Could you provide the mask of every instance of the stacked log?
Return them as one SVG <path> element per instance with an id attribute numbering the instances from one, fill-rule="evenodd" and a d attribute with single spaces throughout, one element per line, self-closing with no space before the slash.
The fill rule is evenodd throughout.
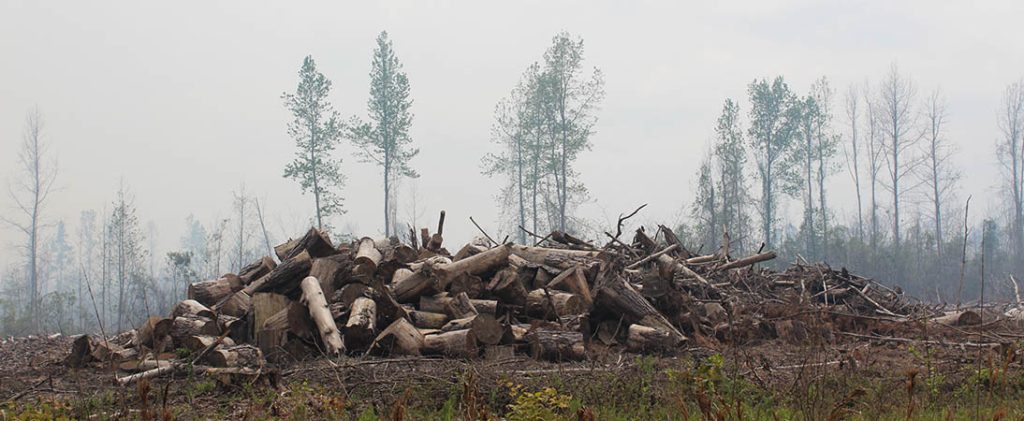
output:
<path id="1" fill-rule="evenodd" d="M 299 359 L 319 355 L 434 355 L 468 359 L 507 354 L 511 350 L 550 361 L 575 361 L 587 358 L 590 338 L 634 353 L 675 353 L 683 349 L 691 331 L 710 339 L 731 329 L 733 307 L 724 298 L 735 292 L 762 294 L 800 293 L 812 301 L 893 318 L 912 309 L 895 292 L 845 271 L 797 266 L 776 274 L 754 266 L 776 257 L 771 250 L 733 260 L 726 250 L 709 256 L 694 256 L 665 227 L 659 227 L 661 235 L 652 238 L 639 229 L 631 245 L 616 237 L 601 249 L 566 232 L 554 232 L 544 246 L 471 242 L 452 255 L 442 246 L 443 212 L 436 232 L 411 230 L 407 244 L 397 239 L 362 238 L 336 247 L 325 232 L 312 228 L 302 236 L 273 248 L 279 264 L 270 256 L 261 257 L 238 272 L 188 285 L 188 298 L 175 305 L 168 317 L 150 317 L 137 330 L 108 340 L 87 335 L 76 340 L 68 365 L 124 361 L 175 348 L 186 348 L 216 367 L 258 367 L 266 360 Z M 936 318 L 937 322 L 959 325 L 974 324 L 974 319 L 959 313 Z"/>

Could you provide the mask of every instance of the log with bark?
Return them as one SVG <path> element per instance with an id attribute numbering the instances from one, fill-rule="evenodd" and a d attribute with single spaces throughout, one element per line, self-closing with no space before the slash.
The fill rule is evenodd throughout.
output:
<path id="1" fill-rule="evenodd" d="M 278 264 L 269 256 L 265 256 L 258 260 L 241 269 L 238 275 L 244 285 L 246 285 L 265 275 L 275 268 Z"/>
<path id="2" fill-rule="evenodd" d="M 242 291 L 247 293 L 249 296 L 257 292 L 276 292 L 286 294 L 297 289 L 301 280 L 309 274 L 312 264 L 311 256 L 308 252 L 303 252 L 284 261 L 267 274 L 246 286 Z"/>
<path id="3" fill-rule="evenodd" d="M 586 350 L 582 333 L 573 331 L 566 331 L 541 328 L 530 331 L 525 336 L 530 345 L 530 353 L 534 358 L 555 361 L 573 361 L 586 359 Z"/>
<path id="4" fill-rule="evenodd" d="M 633 324 L 628 327 L 627 336 L 627 348 L 634 352 L 670 352 L 676 350 L 680 342 L 678 338 L 670 332 L 638 324 Z"/>
<path id="5" fill-rule="evenodd" d="M 315 228 L 311 228 L 304 236 L 296 240 L 291 240 L 274 248 L 277 255 L 282 262 L 295 257 L 304 252 L 314 258 L 329 256 L 340 253 L 334 247 L 326 234 Z"/>
<path id="6" fill-rule="evenodd" d="M 210 318 L 214 318 L 214 312 L 204 305 L 193 299 L 187 299 L 178 303 L 172 308 L 171 318 L 183 316 L 197 316 Z"/>
<path id="7" fill-rule="evenodd" d="M 438 333 L 433 333 L 424 335 L 423 352 L 428 354 L 443 355 L 450 357 L 461 358 L 476 358 L 479 354 L 480 349 L 478 343 L 470 329 Z"/>
<path id="8" fill-rule="evenodd" d="M 491 314 L 478 314 L 473 316 L 452 320 L 444 325 L 441 329 L 444 332 L 463 330 L 470 330 L 479 343 L 487 345 L 498 345 L 505 333 L 503 326 Z"/>
<path id="9" fill-rule="evenodd" d="M 235 292 L 240 290 L 244 287 L 242 279 L 236 275 L 228 273 L 216 280 L 198 282 L 190 284 L 187 291 L 187 295 L 188 299 L 194 300 L 205 306 L 213 306 Z"/>
<path id="10" fill-rule="evenodd" d="M 380 355 L 411 355 L 415 356 L 420 354 L 425 342 L 424 335 L 406 319 L 397 319 L 381 332 L 371 344 L 369 352 Z"/>
<path id="11" fill-rule="evenodd" d="M 538 289 L 528 293 L 526 307 L 527 313 L 533 317 L 548 320 L 555 320 L 560 316 L 580 314 L 585 311 L 585 306 L 580 298 L 574 294 L 556 290 Z"/>
<path id="12" fill-rule="evenodd" d="M 257 347 L 250 345 L 236 345 L 213 350 L 206 355 L 205 359 L 211 365 L 215 367 L 259 367 L 263 365 L 263 356 L 261 351 Z"/>

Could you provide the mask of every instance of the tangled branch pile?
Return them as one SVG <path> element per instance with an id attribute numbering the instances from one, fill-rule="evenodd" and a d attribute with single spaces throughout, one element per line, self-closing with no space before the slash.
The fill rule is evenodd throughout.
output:
<path id="1" fill-rule="evenodd" d="M 498 244 L 488 238 L 465 245 L 453 254 L 443 247 L 443 212 L 436 234 L 425 228 L 417 236 L 410 230 L 408 241 L 363 239 L 336 247 L 324 232 L 312 228 L 302 237 L 274 247 L 279 263 L 267 256 L 236 273 L 188 286 L 188 299 L 178 303 L 168 317 L 151 317 L 136 329 L 108 338 L 90 335 L 78 337 L 67 361 L 70 366 L 118 362 L 123 370 L 139 372 L 119 379 L 123 383 L 184 369 L 241 374 L 256 374 L 266 361 L 299 360 L 318 355 L 437 355 L 455 358 L 500 357 L 520 353 L 551 361 L 581 360 L 602 349 L 625 348 L 633 352 L 669 353 L 685 348 L 686 341 L 736 343 L 777 337 L 818 335 L 790 317 L 807 308 L 822 309 L 839 314 L 900 318 L 927 309 L 904 298 L 900 292 L 851 274 L 818 265 L 796 264 L 781 272 L 755 266 L 776 257 L 771 250 L 733 260 L 726 239 L 714 255 L 694 255 L 664 225 L 652 236 L 641 227 L 629 244 L 620 239 L 622 224 L 606 246 L 599 248 L 563 232 L 553 232 L 536 245 Z"/>

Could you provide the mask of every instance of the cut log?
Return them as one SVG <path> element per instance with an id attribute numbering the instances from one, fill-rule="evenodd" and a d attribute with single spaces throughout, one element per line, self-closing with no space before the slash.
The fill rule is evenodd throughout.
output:
<path id="1" fill-rule="evenodd" d="M 376 334 L 377 307 L 375 301 L 369 298 L 361 297 L 355 300 L 351 307 L 348 320 L 345 326 L 344 335 L 344 342 L 347 349 L 359 349 L 371 342 Z"/>
<path id="2" fill-rule="evenodd" d="M 334 247 L 326 234 L 314 228 L 310 228 L 304 236 L 297 240 L 291 240 L 281 245 L 275 247 L 275 252 L 282 262 L 295 257 L 303 252 L 307 252 L 311 258 L 316 258 L 329 256 L 340 253 Z"/>
<path id="3" fill-rule="evenodd" d="M 214 306 L 214 309 L 221 314 L 228 315 L 239 318 L 244 318 L 248 313 L 250 311 L 252 299 L 249 293 L 245 289 L 234 293 Z"/>
<path id="4" fill-rule="evenodd" d="M 355 265 L 355 274 L 368 277 L 373 275 L 376 272 L 377 266 L 382 260 L 382 255 L 376 247 L 373 239 L 369 237 L 363 237 L 359 241 L 354 261 Z"/>
<path id="5" fill-rule="evenodd" d="M 238 275 L 244 285 L 247 285 L 265 275 L 274 269 L 278 264 L 269 256 L 265 256 L 260 259 L 241 269 Z"/>
<path id="6" fill-rule="evenodd" d="M 773 250 L 768 252 L 760 253 L 727 263 L 717 267 L 717 270 L 722 270 L 722 271 L 744 267 L 776 258 L 776 254 Z"/>
<path id="7" fill-rule="evenodd" d="M 413 325 L 414 325 L 418 328 L 431 329 L 441 329 L 449 319 L 448 314 L 414 310 L 408 312 Z"/>
<path id="8" fill-rule="evenodd" d="M 182 347 L 189 337 L 196 336 L 207 335 L 218 336 L 220 332 L 217 323 L 213 320 L 208 318 L 196 316 L 182 316 L 173 318 L 172 327 L 169 333 L 173 341 L 175 347 Z"/>
<path id="9" fill-rule="evenodd" d="M 318 279 L 322 290 L 327 297 L 332 297 L 335 291 L 335 287 L 341 265 L 340 261 L 330 258 L 316 258 L 312 262 L 309 275 Z"/>
<path id="10" fill-rule="evenodd" d="M 426 353 L 444 355 L 449 357 L 462 358 L 476 358 L 479 354 L 479 349 L 477 341 L 470 329 L 463 330 L 430 334 L 424 335 L 424 342 L 422 350 Z"/>
<path id="11" fill-rule="evenodd" d="M 659 225 L 659 230 L 668 245 L 675 245 L 677 246 L 674 253 L 681 259 L 687 259 L 693 256 L 691 252 L 685 247 L 676 235 L 674 231 L 665 225 Z"/>
<path id="12" fill-rule="evenodd" d="M 468 329 L 472 331 L 473 335 L 481 344 L 490 345 L 497 345 L 501 340 L 505 332 L 504 328 L 492 315 L 486 314 L 479 314 L 474 316 L 453 320 L 444 325 L 441 330 L 445 332 Z"/>
<path id="13" fill-rule="evenodd" d="M 163 339 L 169 335 L 173 327 L 173 320 L 169 318 L 165 318 L 157 316 L 150 316 L 137 330 L 136 345 L 142 345 L 159 352 L 163 350 L 157 349 Z"/>
<path id="14" fill-rule="evenodd" d="M 567 269 L 560 274 L 547 285 L 548 288 L 560 287 L 578 296 L 582 301 L 584 307 L 589 308 L 593 303 L 593 298 L 584 272 L 582 267 L 578 265 L 570 269 Z"/>
<path id="15" fill-rule="evenodd" d="M 495 276 L 488 288 L 494 296 L 498 298 L 503 303 L 515 307 L 521 307 L 525 306 L 528 292 L 521 278 L 520 273 L 514 268 L 510 267 L 501 270 Z"/>
<path id="16" fill-rule="evenodd" d="M 307 277 L 301 281 L 300 286 L 302 293 L 301 302 L 307 307 L 310 317 L 313 321 L 317 329 L 327 354 L 332 355 L 337 355 L 344 351 L 344 346 L 338 329 L 328 307 L 327 301 L 319 285 L 319 281 L 313 277 Z"/>
<path id="17" fill-rule="evenodd" d="M 397 319 L 379 334 L 370 347 L 370 352 L 380 355 L 420 355 L 425 340 L 423 335 L 408 320 L 402 319 Z"/>
<path id="18" fill-rule="evenodd" d="M 480 277 L 472 274 L 463 273 L 454 277 L 449 284 L 447 288 L 450 294 L 466 293 L 471 298 L 479 298 L 481 294 L 483 287 L 482 281 Z"/>
<path id="19" fill-rule="evenodd" d="M 300 253 L 300 254 L 284 261 L 267 274 L 246 286 L 243 291 L 250 295 L 259 292 L 276 292 L 286 294 L 296 289 L 303 278 L 308 275 L 312 264 L 311 258 L 309 253 Z"/>
<path id="20" fill-rule="evenodd" d="M 635 323 L 669 332 L 680 342 L 686 340 L 685 336 L 677 329 L 638 292 L 628 283 L 616 274 L 614 277 L 600 288 L 597 294 L 596 301 L 615 314 L 622 314 L 628 322 Z"/>
<path id="21" fill-rule="evenodd" d="M 192 351 L 198 351 L 207 348 L 218 341 L 218 336 L 208 335 L 194 335 L 183 338 L 180 347 Z M 222 345 L 226 347 L 231 347 L 236 345 L 234 341 L 228 337 L 220 339 Z"/>
<path id="22" fill-rule="evenodd" d="M 193 283 L 189 285 L 187 293 L 188 299 L 194 300 L 205 306 L 213 306 L 235 292 L 243 288 L 242 280 L 237 275 L 231 274 L 226 274 L 218 279 Z"/>
<path id="23" fill-rule="evenodd" d="M 171 317 L 173 318 L 183 316 L 198 316 L 210 318 L 214 318 L 214 312 L 212 311 L 206 306 L 193 299 L 187 299 L 176 304 L 172 310 Z"/>
<path id="24" fill-rule="evenodd" d="M 581 300 L 577 295 L 560 291 L 551 290 L 537 289 L 528 294 L 526 307 L 527 313 L 533 317 L 549 320 L 555 320 L 560 316 L 580 314 L 586 310 Z"/>
<path id="25" fill-rule="evenodd" d="M 447 293 L 443 293 L 433 296 L 421 296 L 419 302 L 419 310 L 429 312 L 449 314 L 448 304 L 455 299 L 447 295 Z M 497 300 L 475 299 L 470 299 L 470 302 L 475 310 L 479 313 L 484 313 L 496 315 L 498 304 Z"/>
<path id="26" fill-rule="evenodd" d="M 684 264 L 679 262 L 675 259 L 667 255 L 660 255 L 657 259 L 660 275 L 667 280 L 673 280 L 677 274 L 685 278 L 694 279 L 704 284 L 710 284 L 707 280 Z"/>
<path id="27" fill-rule="evenodd" d="M 502 245 L 463 259 L 455 261 L 446 265 L 436 265 L 435 272 L 442 281 L 446 283 L 461 274 L 481 275 L 488 271 L 503 265 L 507 264 L 509 256 L 511 252 L 511 245 Z"/>
<path id="28" fill-rule="evenodd" d="M 262 352 L 257 348 L 251 345 L 236 345 L 238 346 L 228 347 L 213 350 L 207 354 L 205 358 L 212 366 L 219 367 L 261 367 L 263 364 L 263 359 Z"/>
<path id="29" fill-rule="evenodd" d="M 599 251 L 583 250 L 560 249 L 515 245 L 511 245 L 511 253 L 529 262 L 541 265 L 562 262 L 567 262 L 571 265 L 574 261 L 582 261 L 592 259 L 598 257 Z"/>
<path id="30" fill-rule="evenodd" d="M 439 292 L 444 289 L 444 285 L 438 284 L 438 279 L 434 274 L 434 268 L 451 262 L 448 258 L 441 256 L 437 256 L 427 259 L 421 262 L 410 264 L 410 268 L 414 273 L 410 275 L 404 275 L 399 279 L 393 278 L 392 291 L 396 299 L 401 303 L 405 303 L 414 302 L 417 298 L 431 290 Z"/>
<path id="31" fill-rule="evenodd" d="M 438 228 L 435 234 L 431 235 L 429 242 L 427 243 L 425 248 L 431 251 L 436 252 L 440 251 L 443 241 L 443 230 L 445 219 L 446 214 L 444 210 L 442 210 L 439 217 Z"/>
<path id="32" fill-rule="evenodd" d="M 367 285 L 359 283 L 351 283 L 344 286 L 334 294 L 333 302 L 338 303 L 342 303 L 346 309 L 351 308 L 352 304 L 357 298 L 367 296 L 370 294 L 370 289 Z"/>
<path id="33" fill-rule="evenodd" d="M 454 296 L 453 299 L 446 304 L 447 313 L 454 318 L 462 318 L 474 316 L 479 313 L 478 312 L 471 302 L 467 294 L 463 292 Z"/>
<path id="34" fill-rule="evenodd" d="M 252 304 L 251 308 L 252 314 L 252 325 L 253 333 L 256 338 L 257 342 L 259 342 L 258 334 L 264 327 L 267 320 L 284 310 L 292 303 L 286 296 L 274 293 L 256 293 L 252 298 Z"/>
<path id="35" fill-rule="evenodd" d="M 637 324 L 629 325 L 627 340 L 627 347 L 630 351 L 637 352 L 670 352 L 676 350 L 680 342 L 676 336 L 669 332 L 654 328 Z"/>
<path id="36" fill-rule="evenodd" d="M 93 362 L 104 362 L 116 363 L 131 358 L 136 354 L 135 350 L 126 349 L 110 341 L 104 340 L 95 335 L 85 334 L 77 337 L 72 344 L 71 352 L 64 362 L 68 367 L 79 368 Z"/>
<path id="37" fill-rule="evenodd" d="M 942 316 L 931 318 L 932 322 L 953 326 L 967 326 L 978 325 L 982 323 L 981 315 L 977 312 L 970 310 L 964 310 L 962 311 L 954 311 L 948 312 Z"/>
<path id="38" fill-rule="evenodd" d="M 542 329 L 536 329 L 526 334 L 526 337 L 530 345 L 530 353 L 534 358 L 558 362 L 563 361 L 574 361 L 586 359 L 586 351 L 583 339 L 583 334 L 579 332 Z"/>
<path id="39" fill-rule="evenodd" d="M 488 247 L 483 246 L 474 244 L 466 244 L 454 255 L 452 260 L 455 261 L 461 260 L 466 258 L 483 252 L 488 250 Z"/>

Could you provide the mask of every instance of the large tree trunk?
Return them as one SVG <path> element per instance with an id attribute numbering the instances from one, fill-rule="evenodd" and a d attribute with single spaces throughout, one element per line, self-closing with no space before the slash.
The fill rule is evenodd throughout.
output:
<path id="1" fill-rule="evenodd" d="M 327 301 L 319 285 L 319 281 L 313 277 L 307 277 L 301 281 L 302 298 L 301 301 L 305 304 L 314 323 L 316 325 L 327 354 L 332 355 L 339 354 L 345 350 L 339 331 L 328 307 Z"/>

